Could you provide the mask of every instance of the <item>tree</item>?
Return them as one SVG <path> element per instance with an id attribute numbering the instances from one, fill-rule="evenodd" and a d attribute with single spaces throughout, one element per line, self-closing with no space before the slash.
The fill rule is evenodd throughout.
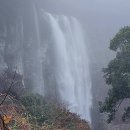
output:
<path id="1" fill-rule="evenodd" d="M 108 67 L 103 69 L 103 71 L 105 74 L 104 76 L 107 84 L 111 87 L 108 92 L 108 96 L 105 100 L 104 103 L 100 102 L 100 111 L 101 113 L 106 112 L 108 115 L 108 123 L 110 123 L 115 117 L 115 115 L 123 101 L 127 98 L 130 98 L 130 27 L 128 26 L 126 26 L 119 31 L 110 42 L 110 49 L 116 52 L 116 56 L 113 60 L 112 59 L 108 65 Z M 126 111 L 123 116 L 123 119 L 125 119 L 129 113 L 130 111 L 128 106 L 128 110 L 127 108 Z"/>
<path id="2" fill-rule="evenodd" d="M 1 71 L 0 78 L 0 93 L 9 95 L 15 97 L 17 99 L 19 99 L 24 92 L 25 87 L 24 86 L 23 80 L 23 76 L 18 73 L 15 71 L 7 69 L 5 69 L 5 71 L 4 69 L 2 73 Z"/>
<path id="3" fill-rule="evenodd" d="M 23 87 L 22 80 L 22 76 L 15 71 L 12 71 L 7 69 L 3 71 L 4 72 L 0 74 L 0 130 L 11 130 L 8 127 L 9 124 L 12 120 L 12 116 L 15 120 L 16 116 L 16 113 L 18 113 L 18 109 L 19 110 L 18 108 L 16 112 L 16 110 L 18 102 L 17 100 L 20 95 L 21 91 L 22 93 Z"/>

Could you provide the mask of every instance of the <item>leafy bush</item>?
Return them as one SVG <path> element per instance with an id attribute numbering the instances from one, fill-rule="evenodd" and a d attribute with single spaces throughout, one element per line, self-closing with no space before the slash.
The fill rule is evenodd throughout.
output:
<path id="1" fill-rule="evenodd" d="M 27 111 L 28 117 L 29 115 L 29 119 L 31 123 L 32 124 L 36 124 L 44 129 L 49 130 L 55 130 L 59 129 L 68 130 L 90 130 L 88 123 L 84 120 L 81 120 L 80 117 L 75 114 L 70 112 L 63 107 L 59 103 L 55 102 L 52 102 L 44 99 L 41 95 L 36 94 L 32 94 L 30 95 L 24 96 L 21 100 L 22 103 L 25 107 Z"/>

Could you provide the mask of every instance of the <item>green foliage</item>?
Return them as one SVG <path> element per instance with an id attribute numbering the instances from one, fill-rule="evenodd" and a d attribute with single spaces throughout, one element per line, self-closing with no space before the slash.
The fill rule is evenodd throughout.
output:
<path id="1" fill-rule="evenodd" d="M 47 100 L 47 99 L 45 100 L 41 95 L 37 94 L 29 94 L 31 95 L 23 96 L 23 98 L 21 100 L 22 104 L 25 106 L 26 110 L 26 115 L 29 119 L 29 122 L 32 124 L 34 124 L 33 128 L 37 126 L 44 127 L 47 129 L 45 130 L 55 130 L 59 129 L 70 130 L 77 130 L 81 129 L 86 130 L 90 130 L 88 123 L 86 121 L 82 120 L 75 114 L 71 113 L 63 107 L 63 106 L 56 102 Z M 35 125 L 36 124 L 38 125 Z"/>
<path id="2" fill-rule="evenodd" d="M 1 96 L 0 101 L 4 99 L 5 98 L 4 102 L 4 104 L 2 103 L 1 107 L 2 115 L 7 118 L 6 119 L 7 125 L 8 125 L 13 129 L 30 130 L 30 129 L 34 130 L 38 129 L 45 130 L 55 130 L 59 129 L 66 130 L 80 130 L 78 129 L 86 130 L 90 130 L 88 123 L 85 121 L 80 119 L 77 115 L 72 113 L 65 109 L 64 105 L 62 105 L 57 102 L 56 102 L 54 98 L 49 97 L 49 101 L 47 97 L 46 98 L 38 94 L 33 94 L 27 89 L 25 89 L 22 80 L 22 76 L 19 74 L 13 71 L 5 70 L 0 76 L 0 90 Z M 4 97 L 8 91 L 6 92 L 10 87 L 9 86 L 12 82 L 13 84 L 6 98 Z"/>
<path id="3" fill-rule="evenodd" d="M 50 116 L 51 112 L 49 111 L 52 111 L 48 108 L 50 108 L 47 104 L 45 100 L 44 101 L 43 97 L 37 94 L 30 94 L 32 95 L 24 96 L 21 100 L 22 104 L 24 105 L 28 113 L 28 116 L 29 114 L 31 120 L 34 121 L 36 119 L 39 124 L 40 124 L 46 121 Z"/>
<path id="4" fill-rule="evenodd" d="M 105 74 L 104 76 L 107 84 L 111 86 L 111 88 L 108 93 L 108 97 L 106 98 L 104 103 L 100 103 L 100 111 L 108 113 L 108 123 L 109 123 L 114 119 L 116 112 L 120 106 L 122 102 L 125 98 L 130 98 L 130 27 L 127 26 L 127 27 L 122 28 L 115 36 L 111 41 L 110 44 L 110 49 L 116 52 L 116 57 L 109 63 L 107 68 L 103 69 L 103 71 Z"/>
<path id="5" fill-rule="evenodd" d="M 120 30 L 111 41 L 110 44 L 110 49 L 114 51 L 117 51 L 117 49 L 121 49 L 120 50 L 126 46 L 126 45 L 130 43 L 130 27 L 128 26 L 123 27 L 125 28 L 120 29 Z"/>

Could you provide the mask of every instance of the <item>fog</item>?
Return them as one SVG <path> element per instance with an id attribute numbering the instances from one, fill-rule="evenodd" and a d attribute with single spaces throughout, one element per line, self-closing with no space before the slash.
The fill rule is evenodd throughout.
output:
<path id="1" fill-rule="evenodd" d="M 129 18 L 130 7 L 129 9 L 130 1 L 128 0 L 108 0 L 67 0 L 40 0 L 40 5 L 44 7 L 44 9 L 45 9 L 53 13 L 60 14 L 72 15 L 78 18 L 82 24 L 86 31 L 86 37 L 88 37 L 90 49 L 91 51 L 89 52 L 93 58 L 92 62 L 95 62 L 96 59 L 100 64 L 106 65 L 106 64 L 111 58 L 111 53 L 108 48 L 109 46 L 109 42 L 113 37 L 115 34 L 121 27 L 126 26 L 130 24 L 130 16 Z"/>
<path id="2" fill-rule="evenodd" d="M 109 50 L 109 47 L 110 41 L 119 30 L 121 28 L 125 26 L 129 26 L 130 24 L 130 1 L 128 0 L 76 0 L 41 0 L 40 6 L 41 5 L 42 5 L 44 9 L 52 13 L 57 14 L 71 15 L 76 17 L 79 20 L 83 27 L 86 33 L 86 38 L 88 42 L 90 63 L 92 79 L 92 84 L 93 102 L 94 108 L 92 112 L 93 128 L 93 130 L 96 130 L 101 129 L 105 130 L 104 126 L 100 126 L 100 119 L 98 111 L 98 105 L 96 106 L 97 102 L 100 100 L 104 99 L 104 98 L 107 94 L 108 86 L 107 88 L 103 78 L 102 68 L 107 67 L 108 62 L 113 58 L 115 53 Z M 104 125 L 102 121 L 101 120 L 101 124 Z"/>
<path id="3" fill-rule="evenodd" d="M 104 100 L 108 89 L 103 78 L 102 68 L 107 67 L 108 62 L 115 57 L 115 53 L 109 50 L 110 41 L 118 31 L 121 28 L 125 26 L 130 26 L 130 0 L 58 0 L 26 0 L 20 1 L 15 0 L 4 2 L 1 0 L 1 4 L 0 9 L 1 10 L 0 14 L 1 18 L 0 25 L 0 36 L 6 35 L 4 39 L 0 44 L 5 44 L 5 49 L 1 53 L 7 56 L 0 55 L 0 61 L 5 62 L 5 64 L 12 69 L 18 64 L 19 68 L 21 67 L 21 69 L 25 77 L 25 86 L 29 86 L 30 84 L 35 87 L 38 91 L 42 90 L 40 94 L 43 93 L 47 95 L 47 97 L 52 96 L 56 96 L 56 98 L 62 97 L 67 102 L 74 106 L 79 106 L 83 116 L 87 109 L 84 109 L 84 105 L 92 107 L 92 120 L 93 130 L 105 130 L 104 128 L 98 127 L 101 123 L 103 124 L 100 119 L 99 108 L 98 103 L 100 100 Z M 91 104 L 89 106 L 89 101 L 93 102 L 93 108 Z M 14 58 L 13 61 L 10 57 L 10 54 Z M 7 26 L 7 30 L 3 27 L 3 26 Z M 26 83 L 29 79 L 29 85 Z M 41 11 L 39 11 L 40 8 L 44 9 Z M 88 42 L 84 42 L 84 37 L 85 39 Z M 74 110 L 75 113 L 79 110 Z M 14 31 L 12 34 L 12 27 Z M 10 52 L 10 46 L 12 47 Z M 35 86 L 39 86 L 39 90 L 37 87 Z M 86 48 L 86 43 L 87 45 L 87 51 Z M 16 50 L 16 54 L 14 53 Z M 75 17 L 68 17 L 73 16 Z M 90 115 L 90 108 L 89 113 Z"/>

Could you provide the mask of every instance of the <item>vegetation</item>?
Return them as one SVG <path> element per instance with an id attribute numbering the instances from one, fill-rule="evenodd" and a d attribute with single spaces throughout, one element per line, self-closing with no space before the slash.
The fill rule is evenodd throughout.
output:
<path id="1" fill-rule="evenodd" d="M 116 52 L 116 57 L 112 60 L 109 63 L 107 68 L 103 69 L 103 71 L 105 74 L 105 78 L 106 82 L 110 87 L 108 94 L 108 97 L 106 98 L 104 103 L 100 102 L 100 111 L 108 113 L 108 123 L 110 123 L 115 117 L 115 115 L 123 101 L 127 98 L 130 98 L 130 27 L 127 26 L 121 29 L 120 30 L 111 41 L 110 44 L 110 49 Z M 130 110 L 129 106 L 128 108 L 124 114 L 123 117 L 124 120 L 129 117 Z"/>
<path id="2" fill-rule="evenodd" d="M 81 120 L 80 117 L 75 114 L 72 113 L 65 109 L 65 107 L 56 102 L 43 98 L 41 95 L 37 94 L 29 94 L 25 93 L 25 92 L 22 81 L 22 76 L 15 72 L 15 71 L 6 70 L 1 74 L 0 79 L 0 89 L 1 87 L 0 94 L 0 130 L 28 130 L 90 130 L 88 123 L 84 120 Z M 19 93 L 22 92 L 24 93 Z"/>
<path id="3" fill-rule="evenodd" d="M 80 117 L 75 114 L 71 113 L 67 110 L 61 105 L 59 105 L 56 101 L 55 103 L 48 100 L 46 100 L 41 96 L 37 94 L 33 94 L 31 95 L 25 96 L 21 99 L 22 103 L 25 107 L 27 112 L 26 112 L 29 118 L 29 122 L 34 125 L 32 126 L 35 127 L 40 127 L 44 130 L 44 129 L 47 130 L 80 130 L 78 129 L 85 130 L 90 130 L 90 129 L 87 122 L 85 120 L 81 120 Z"/>

